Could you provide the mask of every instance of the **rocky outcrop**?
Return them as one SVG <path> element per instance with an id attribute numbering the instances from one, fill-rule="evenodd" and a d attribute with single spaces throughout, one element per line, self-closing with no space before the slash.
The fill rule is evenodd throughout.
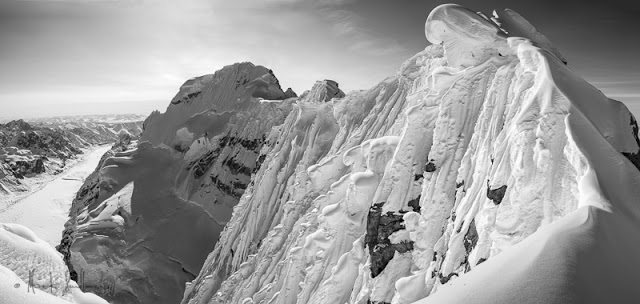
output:
<path id="1" fill-rule="evenodd" d="M 284 93 L 285 98 L 291 98 L 298 97 L 296 93 L 290 88 L 288 88 Z"/>

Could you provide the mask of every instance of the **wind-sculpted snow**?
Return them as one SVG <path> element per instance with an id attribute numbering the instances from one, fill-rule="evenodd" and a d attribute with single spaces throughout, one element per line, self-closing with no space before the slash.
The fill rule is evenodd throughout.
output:
<path id="1" fill-rule="evenodd" d="M 449 65 L 455 67 L 466 67 L 475 66 L 485 61 L 491 57 L 502 56 L 506 55 L 510 51 L 506 44 L 506 39 L 507 35 L 500 30 L 495 24 L 469 9 L 453 4 L 444 4 L 437 7 L 429 14 L 425 26 L 425 33 L 428 40 L 434 44 L 443 44 Z"/>
<path id="2" fill-rule="evenodd" d="M 552 53 L 557 58 L 564 62 L 566 64 L 567 62 L 563 55 L 554 47 L 547 37 L 541 33 L 523 17 L 516 12 L 510 9 L 506 9 L 502 10 L 494 10 L 492 19 L 504 32 L 513 37 L 522 37 L 530 40 L 531 43 Z"/>
<path id="3" fill-rule="evenodd" d="M 637 299 L 639 291 L 629 282 L 638 282 L 640 265 L 633 261 L 639 250 L 640 213 L 636 205 L 638 172 L 632 162 L 640 151 L 636 121 L 623 104 L 609 99 L 565 67 L 562 56 L 524 18 L 508 10 L 502 28 L 475 12 L 455 5 L 442 5 L 430 14 L 424 29 L 432 45 L 403 64 L 398 73 L 366 91 L 358 91 L 318 106 L 299 101 L 282 125 L 270 132 L 277 145 L 263 147 L 264 163 L 253 178 L 197 278 L 188 284 L 182 303 L 414 303 L 605 303 L 608 295 L 621 302 Z M 507 36 L 506 32 L 527 34 L 525 38 Z"/>

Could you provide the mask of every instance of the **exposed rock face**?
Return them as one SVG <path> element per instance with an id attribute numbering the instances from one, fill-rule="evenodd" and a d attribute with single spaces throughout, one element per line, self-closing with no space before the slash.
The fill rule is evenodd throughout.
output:
<path id="1" fill-rule="evenodd" d="M 289 98 L 298 97 L 296 93 L 290 88 L 289 88 L 285 91 L 284 96 L 285 94 L 285 98 Z"/>
<path id="2" fill-rule="evenodd" d="M 640 150 L 636 151 L 638 152 L 622 152 L 622 154 L 630 160 L 639 171 L 640 169 Z M 633 136 L 636 140 L 636 144 L 640 147 L 640 140 L 638 136 L 639 130 L 639 128 L 636 120 L 635 117 L 631 116 L 630 121 L 630 125 Z"/>
<path id="3" fill-rule="evenodd" d="M 413 241 L 402 241 L 396 244 L 392 243 L 389 238 L 392 234 L 405 230 L 403 216 L 404 212 L 394 213 L 390 211 L 386 214 L 382 214 L 382 208 L 383 202 L 372 206 L 367 219 L 367 232 L 365 236 L 365 245 L 368 249 L 370 257 L 370 261 L 371 277 L 374 278 L 382 272 L 393 258 L 396 253 L 404 253 L 413 250 Z"/>
<path id="4" fill-rule="evenodd" d="M 144 131 L 137 147 L 110 155 L 79 192 L 74 204 L 63 243 L 59 250 L 65 254 L 74 272 L 84 274 L 84 284 L 89 291 L 100 291 L 101 282 L 106 278 L 116 282 L 113 292 L 100 295 L 114 303 L 178 303 L 182 296 L 186 282 L 195 278 L 207 256 L 213 249 L 220 233 L 230 218 L 234 207 L 242 197 L 251 196 L 244 191 L 252 183 L 267 183 L 273 185 L 268 191 L 278 192 L 286 176 L 295 170 L 297 162 L 314 163 L 329 147 L 328 143 L 338 131 L 336 120 L 327 120 L 329 107 L 319 103 L 325 101 L 326 87 L 319 87 L 311 91 L 312 96 L 323 96 L 321 100 L 299 100 L 282 91 L 272 71 L 249 63 L 240 63 L 225 67 L 214 74 L 191 79 L 185 83 L 164 113 L 154 112 L 144 123 Z M 274 171 L 265 179 L 252 179 L 263 163 L 272 159 L 276 150 L 290 156 L 281 164 L 285 173 Z M 281 131 L 293 125 L 300 127 L 285 138 L 279 137 Z M 310 145 L 319 149 L 311 155 L 300 153 Z M 234 254 L 241 258 L 247 251 L 239 250 Z M 322 144 L 315 145 L 309 136 L 317 138 Z M 261 222 L 266 230 L 269 218 Z"/>
<path id="5" fill-rule="evenodd" d="M 569 232 L 583 222 L 590 223 L 585 214 L 604 212 L 609 206 L 605 196 L 613 198 L 615 191 L 605 194 L 589 183 L 596 173 L 591 169 L 595 147 L 574 140 L 574 136 L 587 136 L 613 152 L 607 156 L 616 171 L 628 177 L 626 165 L 632 164 L 621 153 L 637 153 L 640 146 L 629 123 L 632 116 L 623 105 L 606 97 L 567 69 L 560 55 L 541 34 L 515 14 L 495 18 L 495 22 L 460 6 L 448 5 L 437 7 L 427 19 L 426 36 L 433 44 L 403 64 L 398 73 L 369 90 L 356 92 L 320 105 L 302 105 L 309 96 L 319 100 L 339 94 L 328 81 L 316 83 L 319 89 L 301 96 L 298 106 L 272 135 L 277 145 L 264 147 L 265 158 L 196 279 L 188 285 L 181 303 L 411 303 L 432 296 L 463 279 L 477 290 L 488 286 L 487 281 L 509 271 L 504 265 L 499 272 L 486 272 L 492 261 L 508 255 L 505 265 L 516 267 L 514 250 L 531 261 L 523 266 L 537 280 L 557 277 L 558 266 L 535 272 L 535 264 L 555 260 L 544 252 L 562 252 L 557 259 L 578 255 Z M 515 281 L 495 280 L 505 290 L 492 289 L 482 302 L 491 303 L 491 297 L 501 297 L 503 303 L 518 303 L 518 297 L 505 291 L 512 282 L 526 291 L 526 276 L 514 275 Z M 550 240 L 561 242 L 564 246 L 537 248 L 526 240 L 549 232 L 543 228 L 565 226 L 570 219 L 573 226 L 556 229 Z M 638 227 L 638 206 L 621 205 L 618 219 L 630 227 Z M 455 289 L 447 294 L 462 304 L 472 296 L 462 288 L 456 290 L 465 297 L 455 297 Z M 554 292 L 542 295 L 548 302 L 559 302 L 563 294 Z M 484 268 L 484 281 L 464 279 Z M 577 237 L 592 238 L 596 233 L 589 230 Z M 541 255 L 527 255 L 523 248 L 530 248 Z M 636 278 L 635 270 L 625 270 L 625 275 Z M 507 30 L 528 38 L 509 37 Z M 593 246 L 586 245 L 592 253 L 603 254 Z M 580 260 L 585 270 L 593 264 Z M 569 282 L 578 282 L 569 270 Z M 608 260 L 593 254 L 594 261 Z M 437 303 L 449 303 L 445 297 Z M 628 295 L 635 289 L 625 288 Z"/>

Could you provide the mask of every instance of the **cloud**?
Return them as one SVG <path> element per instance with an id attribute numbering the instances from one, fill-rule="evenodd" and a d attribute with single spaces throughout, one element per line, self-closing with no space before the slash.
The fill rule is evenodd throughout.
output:
<path id="1" fill-rule="evenodd" d="M 354 13 L 343 9 L 325 8 L 323 9 L 328 19 L 333 25 L 333 30 L 335 34 L 347 41 L 351 50 L 358 52 L 375 56 L 385 56 L 405 53 L 406 49 L 398 44 L 394 39 L 382 36 L 375 32 L 370 30 L 363 26 L 364 20 Z"/>
<path id="2" fill-rule="evenodd" d="M 330 24 L 332 33 L 340 41 L 333 41 L 344 43 L 350 51 L 373 56 L 383 56 L 405 54 L 407 50 L 401 46 L 393 39 L 384 36 L 363 26 L 365 20 L 354 12 L 347 9 L 351 5 L 362 0 L 249 0 L 229 3 L 225 0 L 214 0 L 217 6 L 228 8 L 237 5 L 242 8 L 250 8 L 268 13 L 270 11 L 288 11 L 288 17 L 292 15 L 315 19 L 319 22 Z M 287 22 L 283 27 L 294 29 L 293 22 Z M 279 24 L 278 20 L 272 20 L 275 24 Z"/>

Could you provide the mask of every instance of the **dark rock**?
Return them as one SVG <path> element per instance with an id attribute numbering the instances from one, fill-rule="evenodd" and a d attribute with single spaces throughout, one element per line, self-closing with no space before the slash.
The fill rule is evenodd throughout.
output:
<path id="1" fill-rule="evenodd" d="M 382 207 L 385 203 L 378 203 L 371 207 L 367 217 L 367 231 L 365 237 L 365 244 L 368 248 L 371 259 L 371 275 L 373 279 L 384 270 L 395 254 L 395 252 L 404 253 L 413 250 L 413 242 L 409 242 L 405 241 L 398 244 L 392 244 L 389 238 L 390 235 L 399 230 L 405 229 L 403 218 L 403 212 L 394 213 L 389 211 L 387 214 L 382 214 Z"/>
<path id="2" fill-rule="evenodd" d="M 35 165 L 33 171 L 34 173 L 38 174 L 43 173 L 45 172 L 45 168 L 43 160 L 43 158 L 40 158 L 36 160 Z"/>
<path id="3" fill-rule="evenodd" d="M 408 206 L 412 208 L 414 212 L 416 212 L 420 213 L 421 208 L 419 204 L 421 197 L 421 195 L 419 195 L 419 196 L 413 199 L 408 202 Z"/>
<path id="4" fill-rule="evenodd" d="M 253 171 L 251 168 L 247 167 L 240 163 L 236 162 L 234 158 L 229 158 L 224 161 L 224 163 L 230 170 L 234 175 L 238 175 L 241 174 L 249 176 L 251 175 Z"/>
<path id="5" fill-rule="evenodd" d="M 640 148 L 636 153 L 624 152 L 622 152 L 623 156 L 627 157 L 639 171 L 640 169 Z M 634 116 L 630 115 L 631 116 L 630 121 L 631 119 L 630 124 L 632 128 L 633 136 L 639 148 L 640 146 L 640 140 L 638 136 L 639 130 L 639 128 L 636 120 Z"/>
<path id="6" fill-rule="evenodd" d="M 191 164 L 186 168 L 190 168 L 189 169 L 193 168 L 193 174 L 195 178 L 200 178 L 212 167 L 214 162 L 219 155 L 221 148 L 216 148 L 216 149 L 208 152 L 196 162 Z"/>
<path id="7" fill-rule="evenodd" d="M 436 167 L 434 163 L 432 162 L 428 162 L 425 167 L 425 171 L 428 172 L 434 172 L 436 169 Z"/>
<path id="8" fill-rule="evenodd" d="M 507 189 L 507 185 L 504 185 L 496 189 L 490 189 L 489 185 L 488 187 L 487 185 L 487 198 L 491 199 L 494 203 L 495 205 L 499 205 L 502 201 Z"/>
<path id="9" fill-rule="evenodd" d="M 444 276 L 441 274 L 439 274 L 439 277 L 441 284 L 445 284 L 454 276 L 458 276 L 458 274 L 456 273 L 450 273 L 449 275 L 445 276 Z"/>
<path id="10" fill-rule="evenodd" d="M 263 163 L 266 158 L 266 156 L 264 153 L 257 158 L 256 163 L 253 170 L 253 173 L 255 173 L 259 170 Z"/>
<path id="11" fill-rule="evenodd" d="M 473 219 L 469 226 L 468 230 L 464 237 L 463 242 L 467 255 L 474 249 L 476 245 L 479 238 L 476 228 L 475 221 Z"/>
<path id="12" fill-rule="evenodd" d="M 289 88 L 284 92 L 285 98 L 289 98 L 298 97 L 298 95 L 290 88 Z"/>

